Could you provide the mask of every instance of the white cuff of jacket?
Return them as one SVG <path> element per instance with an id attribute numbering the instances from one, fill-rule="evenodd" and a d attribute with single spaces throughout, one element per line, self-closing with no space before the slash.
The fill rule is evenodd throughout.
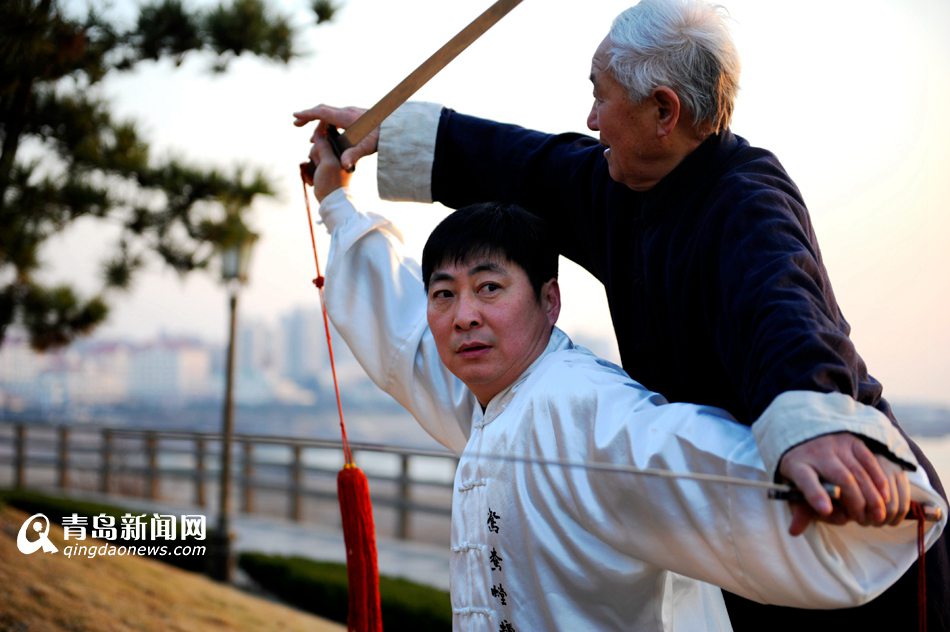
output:
<path id="1" fill-rule="evenodd" d="M 319 213 L 320 219 L 330 234 L 345 223 L 346 219 L 356 213 L 355 208 L 350 204 L 345 204 L 339 203 L 345 200 L 349 200 L 349 193 L 346 187 L 340 187 L 325 196 L 321 202 L 319 209 Z"/>
<path id="2" fill-rule="evenodd" d="M 382 123 L 378 147 L 377 184 L 380 197 L 387 200 L 432 203 L 432 184 L 431 177 L 438 127 L 443 107 L 439 104 L 420 102 L 410 102 L 401 106 Z"/>
<path id="3" fill-rule="evenodd" d="M 779 461 L 788 450 L 799 444 L 826 434 L 848 432 L 878 442 L 903 465 L 917 466 L 917 462 L 907 442 L 888 417 L 875 408 L 857 402 L 849 396 L 839 393 L 825 393 L 806 391 L 790 391 L 778 395 L 751 427 L 767 471 L 777 475 Z"/>

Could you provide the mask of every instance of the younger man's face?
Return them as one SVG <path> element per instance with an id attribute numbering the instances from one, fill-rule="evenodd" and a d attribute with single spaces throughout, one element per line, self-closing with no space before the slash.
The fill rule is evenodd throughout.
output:
<path id="1" fill-rule="evenodd" d="M 536 297 L 526 272 L 518 265 L 498 256 L 478 256 L 461 263 L 443 263 L 434 269 L 429 280 L 427 318 L 442 361 L 446 367 L 469 387 L 484 407 L 495 395 L 513 382 L 540 354 L 546 346 L 561 307 L 557 279 L 551 279 L 542 287 L 540 300 Z"/>

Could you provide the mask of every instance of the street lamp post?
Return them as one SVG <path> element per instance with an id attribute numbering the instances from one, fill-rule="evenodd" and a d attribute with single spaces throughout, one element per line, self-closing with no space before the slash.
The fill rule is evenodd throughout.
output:
<path id="1" fill-rule="evenodd" d="M 233 400 L 235 351 L 238 294 L 241 285 L 246 282 L 253 239 L 247 239 L 241 243 L 222 250 L 221 266 L 222 278 L 228 290 L 229 323 L 221 438 L 218 519 L 213 552 L 211 575 L 221 581 L 232 582 L 234 570 L 234 558 L 231 544 L 232 536 L 230 527 L 231 499 L 232 446 L 234 421 Z"/>

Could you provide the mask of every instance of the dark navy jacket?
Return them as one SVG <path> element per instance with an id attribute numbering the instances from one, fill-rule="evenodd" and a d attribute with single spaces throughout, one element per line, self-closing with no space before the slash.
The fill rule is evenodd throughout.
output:
<path id="1" fill-rule="evenodd" d="M 432 199 L 454 208 L 485 200 L 512 201 L 549 220 L 555 228 L 561 253 L 589 271 L 604 284 L 623 366 L 633 378 L 670 399 L 722 407 L 750 426 L 778 394 L 794 390 L 843 393 L 877 408 L 897 423 L 877 381 L 871 377 L 849 338 L 850 328 L 837 305 L 802 196 L 775 156 L 726 131 L 709 138 L 649 192 L 637 193 L 610 178 L 602 146 L 593 138 L 576 134 L 550 135 L 444 111 L 440 123 L 432 176 Z M 915 617 L 917 587 L 914 569 L 895 587 L 864 608 L 833 613 L 771 608 L 728 600 L 735 630 L 754 629 L 778 619 L 812 626 L 812 631 L 830 629 L 836 620 L 850 625 L 866 619 L 874 630 L 892 620 L 899 630 Z M 950 630 L 950 566 L 946 534 L 928 554 L 930 630 Z M 933 468 L 914 443 L 910 446 L 941 492 Z"/>

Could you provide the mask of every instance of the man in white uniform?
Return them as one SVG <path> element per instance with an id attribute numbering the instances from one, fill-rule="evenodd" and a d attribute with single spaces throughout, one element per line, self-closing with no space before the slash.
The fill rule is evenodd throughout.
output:
<path id="1" fill-rule="evenodd" d="M 318 127 L 311 156 L 317 165 L 314 181 L 321 216 L 332 236 L 325 291 L 331 319 L 372 379 L 408 409 L 432 436 L 460 456 L 452 508 L 451 597 L 455 629 L 509 632 L 549 630 L 731 630 L 719 587 L 760 602 L 812 608 L 841 608 L 865 603 L 887 588 L 912 564 L 916 555 L 916 525 L 911 522 L 880 528 L 814 523 L 798 538 L 786 533 L 790 514 L 787 504 L 769 500 L 761 489 L 729 484 L 611 472 L 579 464 L 607 464 L 729 476 L 758 481 L 770 481 L 779 463 L 763 463 L 756 440 L 770 441 L 774 415 L 768 410 L 750 431 L 717 408 L 667 403 L 611 364 L 574 345 L 555 325 L 560 306 L 556 253 L 541 221 L 514 206 L 482 205 L 454 212 L 430 235 L 420 266 L 399 254 L 400 235 L 385 218 L 356 211 L 343 188 L 345 177 Z M 843 403 L 842 414 L 816 409 L 815 434 L 849 431 L 872 439 L 911 464 L 915 459 L 896 429 L 873 416 L 856 415 Z M 946 508 L 920 469 L 907 473 L 912 498 Z M 927 546 L 941 534 L 946 518 L 927 526 Z M 764 454 L 783 454 L 789 446 L 770 445 Z"/>

